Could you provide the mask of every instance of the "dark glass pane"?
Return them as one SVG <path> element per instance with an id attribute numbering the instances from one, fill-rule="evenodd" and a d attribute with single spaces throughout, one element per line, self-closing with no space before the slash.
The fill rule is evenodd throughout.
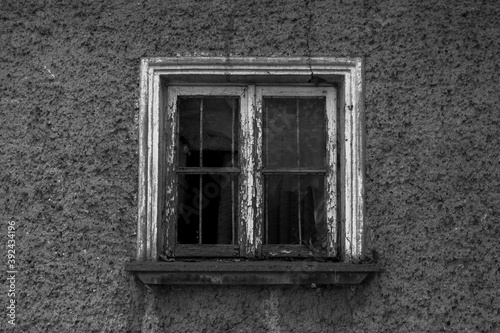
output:
<path id="1" fill-rule="evenodd" d="M 325 167 L 326 141 L 326 130 L 325 107 L 325 100 L 316 98 L 301 98 L 298 103 L 299 109 L 299 141 L 300 167 Z"/>
<path id="2" fill-rule="evenodd" d="M 325 98 L 273 98 L 269 97 L 264 99 L 263 117 L 264 137 L 263 158 L 265 167 L 325 167 L 326 137 Z"/>
<path id="3" fill-rule="evenodd" d="M 178 196 L 178 242 L 182 244 L 230 244 L 236 239 L 237 201 L 237 175 L 231 175 L 225 174 L 219 175 L 181 175 L 178 176 L 179 187 Z M 199 211 L 201 210 L 201 234 L 199 233 L 200 217 Z"/>
<path id="4" fill-rule="evenodd" d="M 266 210 L 266 214 L 265 218 L 267 222 L 267 244 L 299 244 L 298 229 L 298 176 L 265 176 Z"/>
<path id="5" fill-rule="evenodd" d="M 267 244 L 304 244 L 316 247 L 324 247 L 326 242 L 324 187 L 324 177 L 312 175 L 301 176 L 295 175 L 267 175 L 264 180 L 265 192 L 265 239 Z"/>
<path id="6" fill-rule="evenodd" d="M 235 97 L 179 97 L 179 166 L 184 167 L 197 167 L 201 166 L 210 167 L 237 167 L 238 163 L 239 111 L 239 99 Z M 204 150 L 200 166 L 200 149 Z M 200 116 L 204 119 L 200 130 Z"/>
<path id="7" fill-rule="evenodd" d="M 300 176 L 300 182 L 301 194 L 300 198 L 301 206 L 302 243 L 317 248 L 326 248 L 326 206 L 324 188 L 324 176 L 308 175 L 306 176 Z"/>
<path id="8" fill-rule="evenodd" d="M 205 97 L 203 100 L 203 160 L 203 167 L 237 167 L 238 131 L 238 109 L 239 103 L 238 98 L 232 97 Z"/>
<path id="9" fill-rule="evenodd" d="M 264 166 L 269 167 L 294 167 L 298 165 L 297 136 L 297 123 L 296 98 L 263 98 L 263 127 L 264 139 L 263 156 Z"/>
<path id="10" fill-rule="evenodd" d="M 199 218 L 200 212 L 199 193 L 200 175 L 178 175 L 178 220 L 177 218 L 178 225 L 178 243 L 183 244 L 197 244 L 199 241 Z"/>
<path id="11" fill-rule="evenodd" d="M 201 98 L 194 98 L 180 97 L 178 102 L 179 122 L 179 144 L 178 165 L 181 167 L 196 167 L 200 166 L 199 162 L 200 142 L 200 116 Z"/>

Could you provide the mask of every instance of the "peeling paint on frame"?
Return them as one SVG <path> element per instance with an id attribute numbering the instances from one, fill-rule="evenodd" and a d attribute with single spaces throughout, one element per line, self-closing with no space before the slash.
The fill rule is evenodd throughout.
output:
<path id="1" fill-rule="evenodd" d="M 258 77 L 268 83 L 272 83 L 275 78 L 285 76 L 293 78 L 308 78 L 312 75 L 336 78 L 341 85 L 341 100 L 346 104 L 339 107 L 344 113 L 339 120 L 345 120 L 337 127 L 343 130 L 344 141 L 336 148 L 333 141 L 328 141 L 329 149 L 339 149 L 342 153 L 341 157 L 344 164 L 341 181 L 341 220 L 343 224 L 341 235 L 341 252 L 343 260 L 348 262 L 361 260 L 363 254 L 364 184 L 364 174 L 363 157 L 364 151 L 363 76 L 363 64 L 361 58 L 253 58 L 179 57 L 177 58 L 150 58 L 142 60 L 141 80 L 140 137 L 138 240 L 137 259 L 142 260 L 157 260 L 159 252 L 157 248 L 159 231 L 170 235 L 174 232 L 166 221 L 160 222 L 162 206 L 161 202 L 165 202 L 165 220 L 172 220 L 175 210 L 175 201 L 162 196 L 172 196 L 172 183 L 163 183 L 159 178 L 167 176 L 169 168 L 164 173 L 158 168 L 159 159 L 164 159 L 167 166 L 172 157 L 170 153 L 163 157 L 158 153 L 161 128 L 158 124 L 159 118 L 161 94 L 169 94 L 169 91 L 161 91 L 160 82 L 164 77 L 167 82 L 170 78 L 185 78 L 195 74 L 203 82 L 204 78 L 219 77 L 221 81 L 216 83 L 220 85 L 242 85 L 245 78 Z M 245 188 L 240 199 L 244 203 L 240 207 L 240 218 L 245 220 L 244 227 L 240 233 L 240 254 L 251 256 L 260 253 L 259 245 L 262 241 L 262 231 L 258 228 L 261 223 L 262 217 L 257 208 L 262 205 L 262 190 L 259 170 L 262 166 L 257 149 L 253 143 L 262 141 L 262 132 L 259 107 L 254 99 L 255 94 L 248 90 L 247 106 L 256 111 L 249 114 L 242 113 L 241 123 L 247 120 L 244 141 L 252 142 L 251 146 L 245 146 L 247 160 L 241 159 L 245 182 L 253 185 Z M 330 250 L 329 255 L 335 255 L 336 237 L 331 237 L 328 241 Z M 170 123 L 166 116 L 165 136 L 171 135 L 174 124 Z M 335 235 L 337 223 L 334 216 L 328 223 L 332 235 Z M 167 235 L 167 256 L 171 250 L 172 237 Z M 335 200 L 330 200 L 330 213 L 334 210 Z M 167 230 L 161 231 L 159 223 L 166 223 Z M 228 77 L 235 81 L 231 83 L 225 81 Z M 331 193 L 336 187 L 332 186 L 327 190 Z M 333 184 L 334 180 L 329 177 L 328 184 Z M 329 117 L 330 126 L 336 126 Z M 166 140 L 176 140 L 171 136 Z M 166 186 L 165 190 L 156 186 Z M 144 142 L 147 137 L 147 146 Z M 170 111 L 172 106 L 168 105 Z"/>

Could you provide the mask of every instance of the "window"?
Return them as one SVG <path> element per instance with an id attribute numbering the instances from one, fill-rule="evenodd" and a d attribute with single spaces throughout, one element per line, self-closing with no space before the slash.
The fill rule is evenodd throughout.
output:
<path id="1" fill-rule="evenodd" d="M 361 59 L 309 58 L 154 58 L 142 60 L 141 87 L 139 170 L 138 261 L 191 257 L 251 257 L 264 258 L 299 257 L 332 258 L 347 262 L 356 262 L 362 258 L 364 202 L 362 76 Z"/>

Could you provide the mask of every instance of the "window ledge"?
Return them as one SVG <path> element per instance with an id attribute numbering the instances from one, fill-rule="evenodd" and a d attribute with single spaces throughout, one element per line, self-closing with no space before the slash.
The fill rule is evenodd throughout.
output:
<path id="1" fill-rule="evenodd" d="M 379 271 L 378 266 L 371 264 L 356 264 L 325 262 L 299 261 L 292 262 L 268 261 L 239 261 L 235 262 L 221 261 L 202 261 L 198 262 L 133 262 L 125 265 L 125 270 L 132 272 L 145 284 L 186 285 L 283 285 L 306 284 L 329 285 L 351 285 L 360 284 L 370 273 Z"/>

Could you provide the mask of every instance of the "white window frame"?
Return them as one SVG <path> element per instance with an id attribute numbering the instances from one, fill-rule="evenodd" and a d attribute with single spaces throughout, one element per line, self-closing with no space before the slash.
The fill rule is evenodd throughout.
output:
<path id="1" fill-rule="evenodd" d="M 241 109 L 241 121 L 246 138 L 242 144 L 252 146 L 263 138 L 253 118 L 258 119 L 262 107 L 256 103 L 256 97 L 269 92 L 273 94 L 279 93 L 281 86 L 286 87 L 283 93 L 288 94 L 287 90 L 301 89 L 293 86 L 336 86 L 335 103 L 340 109 L 340 119 L 328 119 L 339 124 L 339 140 L 329 140 L 327 152 L 336 156 L 335 149 L 340 150 L 340 194 L 337 190 L 334 177 L 329 174 L 327 193 L 335 193 L 328 196 L 327 215 L 332 218 L 338 215 L 331 210 L 340 209 L 340 224 L 330 219 L 327 224 L 330 229 L 329 249 L 340 249 L 340 253 L 331 250 L 328 255 L 333 257 L 339 255 L 343 262 L 358 262 L 363 258 L 364 218 L 364 122 L 363 95 L 363 63 L 361 58 L 228 58 L 206 57 L 178 57 L 174 58 L 147 58 L 142 60 L 140 78 L 139 145 L 139 167 L 137 261 L 157 261 L 161 255 L 168 255 L 177 235 L 171 228 L 175 223 L 176 189 L 166 176 L 174 170 L 175 152 L 165 148 L 175 146 L 176 121 L 169 118 L 169 95 L 175 93 L 175 85 L 192 86 L 213 86 L 215 90 L 220 91 L 219 86 L 240 91 L 244 85 L 246 106 Z M 246 181 L 247 196 L 240 196 L 240 207 L 250 207 L 243 213 L 245 232 L 240 235 L 240 255 L 250 257 L 260 254 L 261 235 L 255 225 L 260 219 L 257 207 L 261 206 L 262 195 L 260 173 L 254 171 L 261 166 L 261 161 L 252 161 L 253 155 L 249 155 L 250 160 L 242 161 L 240 167 Z M 340 244 L 333 244 L 339 238 Z M 337 231 L 335 225 L 341 225 Z M 252 181 L 257 176 L 257 182 Z M 338 231 L 340 237 L 335 236 Z"/>

